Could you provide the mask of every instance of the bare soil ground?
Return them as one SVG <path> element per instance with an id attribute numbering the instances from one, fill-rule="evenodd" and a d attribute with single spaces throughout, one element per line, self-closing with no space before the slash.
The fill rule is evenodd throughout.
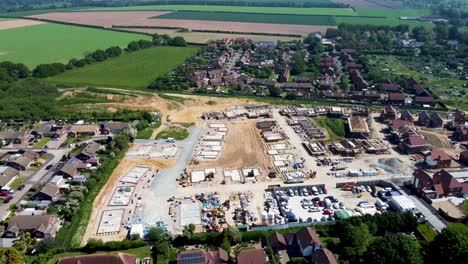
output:
<path id="1" fill-rule="evenodd" d="M 14 19 L 16 20 L 12 20 L 2 21 L 0 23 L 0 30 L 10 29 L 24 27 L 30 26 L 37 25 L 45 24 L 45 22 L 36 21 L 23 19 Z M 3 54 L 1 53 L 0 53 L 1 56 Z"/>
<path id="2" fill-rule="evenodd" d="M 453 150 L 453 147 L 446 135 L 445 135 L 441 129 L 431 129 L 421 128 L 421 132 L 428 142 L 436 148 L 441 148 L 447 150 Z"/>
<path id="3" fill-rule="evenodd" d="M 242 38 L 251 39 L 255 41 L 288 41 L 297 40 L 300 38 L 290 37 L 284 37 L 264 35 L 235 34 L 221 33 L 214 33 L 192 32 L 179 32 L 178 30 L 168 29 L 156 29 L 134 28 L 119 28 L 122 30 L 126 30 L 134 32 L 140 32 L 154 34 L 159 34 L 161 35 L 166 34 L 172 37 L 178 36 L 182 36 L 187 42 L 191 43 L 195 43 L 204 44 L 209 42 L 215 40 L 226 38 Z"/>
<path id="4" fill-rule="evenodd" d="M 56 21 L 87 25 L 92 25 L 106 27 L 119 26 L 123 27 L 136 26 L 158 27 L 169 28 L 185 28 L 191 30 L 202 30 L 221 31 L 243 33 L 256 33 L 279 34 L 284 34 L 307 35 L 311 32 L 319 32 L 326 33 L 328 28 L 336 28 L 332 26 L 298 25 L 280 24 L 258 23 L 232 22 L 214 21 L 183 20 L 171 19 L 150 19 L 150 17 L 158 16 L 170 12 L 158 11 L 135 11 L 131 12 L 61 12 L 30 16 L 31 18 L 35 18 Z"/>
<path id="5" fill-rule="evenodd" d="M 123 102 L 109 103 L 100 104 L 106 106 L 110 109 L 112 109 L 150 110 L 151 111 L 159 110 L 163 116 L 163 122 L 164 124 L 167 120 L 168 115 L 171 122 L 192 122 L 199 123 L 199 118 L 204 112 L 221 111 L 228 107 L 245 105 L 253 102 L 254 101 L 249 99 L 227 98 L 216 98 L 212 97 L 188 95 L 172 94 L 167 95 L 183 98 L 186 100 L 183 103 L 171 100 L 164 99 L 156 95 L 140 96 L 129 98 Z M 216 101 L 215 105 L 208 104 L 209 101 Z"/>
<path id="6" fill-rule="evenodd" d="M 214 161 L 203 161 L 193 167 L 197 168 L 202 168 L 215 167 L 239 169 L 249 167 L 260 168 L 264 174 L 268 173 L 268 168 L 271 163 L 271 159 L 266 153 L 265 147 L 258 131 L 255 126 L 256 121 L 236 121 L 232 122 L 226 123 L 228 130 L 224 143 L 224 147 L 218 159 Z"/>
<path id="7" fill-rule="evenodd" d="M 143 166 L 148 166 L 158 169 L 166 168 L 174 165 L 174 161 L 159 161 L 146 158 L 129 158 L 125 157 L 120 163 L 114 171 L 96 198 L 93 204 L 94 209 L 92 213 L 85 233 L 82 239 L 83 246 L 88 240 L 94 236 L 99 225 L 101 219 L 102 211 L 107 205 L 109 200 L 112 197 L 114 188 L 117 186 L 119 178 L 127 172 L 131 168 L 138 165 Z M 120 232 L 116 237 L 116 239 L 120 240 L 124 239 L 126 235 L 124 232 Z"/>
<path id="8" fill-rule="evenodd" d="M 165 11 L 128 11 L 123 12 L 60 12 L 37 15 L 29 16 L 34 18 L 65 22 L 79 24 L 100 26 L 109 28 L 116 24 L 135 25 L 142 25 L 148 18 L 165 14 L 170 13 Z"/>

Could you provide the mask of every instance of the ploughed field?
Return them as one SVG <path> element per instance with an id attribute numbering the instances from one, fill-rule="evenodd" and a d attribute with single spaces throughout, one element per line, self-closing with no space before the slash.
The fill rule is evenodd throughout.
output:
<path id="1" fill-rule="evenodd" d="M 143 89 L 147 87 L 155 78 L 169 73 L 176 67 L 181 64 L 189 57 L 195 54 L 199 48 L 191 47 L 153 47 L 124 54 L 118 57 L 109 59 L 103 62 L 88 65 L 82 68 L 76 68 L 55 76 L 48 78 L 48 81 L 59 84 L 71 84 L 97 86 L 125 88 Z"/>
<path id="2" fill-rule="evenodd" d="M 110 12 L 104 11 L 102 12 L 63 12 L 34 15 L 30 18 L 40 19 L 50 21 L 56 21 L 76 24 L 97 26 L 104 27 L 136 27 L 159 28 L 182 28 L 196 31 L 241 33 L 291 35 L 306 35 L 316 31 L 325 32 L 331 26 L 311 25 L 277 24 L 273 25 L 269 23 L 236 22 L 205 20 L 177 19 L 167 19 L 161 18 L 155 19 L 153 18 L 167 14 L 165 11 L 122 11 Z"/>
<path id="3" fill-rule="evenodd" d="M 349 8 L 308 8 L 286 7 L 267 7 L 245 6 L 230 6 L 208 5 L 154 5 L 152 6 L 139 6 L 117 7 L 109 7 L 87 8 L 81 9 L 81 11 L 196 11 L 219 12 L 255 13 L 266 14 L 280 14 L 303 15 L 329 15 L 352 16 L 358 15 L 353 9 Z"/>

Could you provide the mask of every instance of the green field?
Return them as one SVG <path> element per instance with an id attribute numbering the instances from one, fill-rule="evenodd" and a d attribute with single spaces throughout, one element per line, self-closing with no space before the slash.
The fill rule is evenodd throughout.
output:
<path id="1" fill-rule="evenodd" d="M 151 48 L 124 54 L 119 57 L 102 62 L 71 70 L 59 75 L 49 78 L 52 83 L 75 84 L 110 87 L 129 88 L 145 88 L 157 77 L 168 73 L 174 68 L 182 63 L 189 57 L 196 53 L 198 49 L 193 47 L 155 47 Z"/>
<path id="2" fill-rule="evenodd" d="M 271 14 L 236 13 L 228 12 L 210 12 L 188 11 L 180 11 L 167 14 L 161 16 L 153 17 L 155 19 L 179 19 L 198 20 L 221 21 L 240 22 L 261 23 L 284 24 L 313 25 L 335 25 L 335 20 L 333 16 L 307 15 L 293 15 Z"/>
<path id="3" fill-rule="evenodd" d="M 103 49 L 116 45 L 124 47 L 133 40 L 146 39 L 150 40 L 150 37 L 143 35 L 110 31 L 90 28 L 53 24 L 47 24 L 4 30 L 0 30 L 0 61 L 6 61 L 21 62 L 31 67 L 44 63 L 61 62 L 65 63 L 72 58 L 81 58 L 87 53 L 99 49 Z"/>
<path id="4" fill-rule="evenodd" d="M 363 25 L 386 26 L 397 26 L 402 24 L 406 24 L 411 28 L 418 26 L 432 27 L 434 24 L 427 22 L 411 21 L 407 21 L 401 20 L 397 18 L 378 18 L 366 17 L 362 17 L 356 16 L 358 17 L 334 17 L 337 24 L 345 23 L 348 24 Z"/>
<path id="5" fill-rule="evenodd" d="M 257 13 L 268 14 L 283 14 L 306 15 L 333 15 L 352 16 L 357 15 L 352 8 L 304 8 L 282 7 L 258 7 L 238 6 L 194 5 L 156 5 L 152 6 L 137 6 L 121 7 L 99 8 L 87 8 L 81 10 L 96 11 L 120 11 L 143 10 L 151 10 L 174 11 L 198 11 L 221 12 Z"/>
<path id="6" fill-rule="evenodd" d="M 357 15 L 362 16 L 374 16 L 394 18 L 398 18 L 402 16 L 417 17 L 430 15 L 431 11 L 427 9 L 368 9 L 362 8 L 364 9 L 357 9 Z"/>

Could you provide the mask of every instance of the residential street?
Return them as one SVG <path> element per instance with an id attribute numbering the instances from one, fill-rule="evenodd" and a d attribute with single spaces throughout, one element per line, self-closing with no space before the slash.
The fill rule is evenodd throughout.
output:
<path id="1" fill-rule="evenodd" d="M 0 219 L 3 220 L 7 218 L 9 214 L 9 206 L 18 202 L 22 200 L 22 199 L 30 189 L 34 185 L 38 183 L 43 184 L 50 180 L 53 174 L 53 172 L 45 169 L 50 164 L 55 164 L 59 162 L 62 157 L 70 151 L 70 149 L 58 149 L 54 150 L 48 149 L 41 149 L 53 156 L 50 160 L 43 164 L 43 166 L 37 171 L 33 173 L 29 179 L 24 182 L 25 187 L 21 190 L 16 191 L 13 195 L 13 199 L 9 203 L 5 204 L 0 204 Z M 0 149 L 0 150 L 13 151 L 16 149 Z"/>

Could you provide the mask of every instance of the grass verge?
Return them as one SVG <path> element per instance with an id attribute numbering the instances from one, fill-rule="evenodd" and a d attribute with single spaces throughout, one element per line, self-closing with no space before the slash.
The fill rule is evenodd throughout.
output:
<path id="1" fill-rule="evenodd" d="M 170 95 L 162 93 L 159 93 L 159 97 L 163 98 L 164 99 L 178 102 L 183 104 L 187 99 L 183 97 L 175 96 Z"/>
<path id="2" fill-rule="evenodd" d="M 67 227 L 63 226 L 56 236 L 57 243 L 65 248 L 76 248 L 80 246 L 82 239 L 87 227 L 93 208 L 93 204 L 96 197 L 105 184 L 116 167 L 124 156 L 127 149 L 122 149 L 116 153 L 115 158 L 106 158 L 97 171 L 97 178 L 100 179 L 93 188 L 89 189 L 88 195 L 85 198 L 81 203 L 80 207 L 71 221 L 71 224 Z"/>

